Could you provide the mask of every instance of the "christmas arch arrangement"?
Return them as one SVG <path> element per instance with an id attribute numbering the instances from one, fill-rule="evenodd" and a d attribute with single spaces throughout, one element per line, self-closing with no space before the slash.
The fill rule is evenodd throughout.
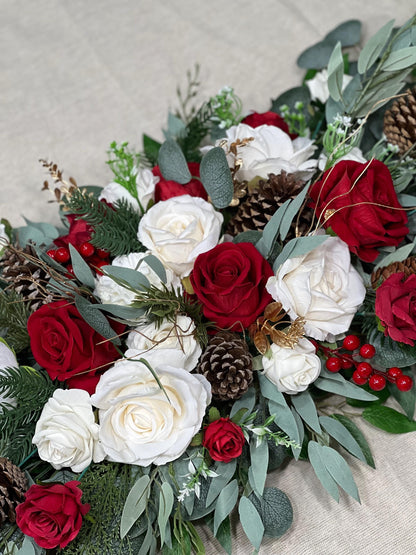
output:
<path id="1" fill-rule="evenodd" d="M 163 145 L 145 135 L 141 154 L 130 150 L 127 143 L 110 145 L 108 164 L 115 176 L 105 187 L 83 187 L 64 176 L 53 162 L 41 161 L 50 176 L 44 185 L 60 205 L 63 230 L 46 223 L 32 223 L 16 229 L 2 220 L 0 383 L 0 502 L 1 550 L 9 555 L 50 553 L 79 554 L 204 554 L 196 523 L 205 522 L 227 553 L 232 553 L 230 513 L 236 509 L 244 531 L 256 551 L 265 536 L 279 538 L 290 528 L 293 518 L 291 502 L 282 490 L 265 486 L 266 476 L 289 458 L 309 460 L 324 489 L 338 501 L 340 489 L 359 501 L 355 479 L 343 455 L 346 451 L 364 463 L 374 467 L 372 453 L 359 426 L 360 418 L 390 433 L 415 432 L 416 292 L 415 219 L 416 195 L 416 89 L 412 88 L 416 65 L 416 16 L 398 29 L 391 20 L 360 49 L 361 24 L 356 19 L 342 24 L 298 57 L 298 65 L 307 71 L 302 84 L 274 99 L 269 112 L 242 115 L 242 104 L 230 86 L 197 105 L 198 72 L 189 72 L 186 91 L 178 91 L 179 110 L 170 115 Z M 391 397 L 400 403 L 401 411 L 384 404 Z"/>

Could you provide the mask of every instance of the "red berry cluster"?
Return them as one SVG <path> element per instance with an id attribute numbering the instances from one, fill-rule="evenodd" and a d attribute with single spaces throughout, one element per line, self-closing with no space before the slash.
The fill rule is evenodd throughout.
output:
<path id="1" fill-rule="evenodd" d="M 399 390 L 405 392 L 410 390 L 413 386 L 413 381 L 411 377 L 403 374 L 400 368 L 396 367 L 392 367 L 386 372 L 373 368 L 369 362 L 357 360 L 357 356 L 363 359 L 370 359 L 374 357 L 376 353 L 375 347 L 369 343 L 361 345 L 359 337 L 355 335 L 348 335 L 344 340 L 341 348 L 337 349 L 331 349 L 320 346 L 327 358 L 325 365 L 328 371 L 335 372 L 348 369 L 355 368 L 352 375 L 352 380 L 358 385 L 363 385 L 368 382 L 369 387 L 374 391 L 381 391 L 386 387 L 387 381 L 394 383 Z M 342 352 L 341 349 L 343 349 L 349 352 Z"/>
<path id="2" fill-rule="evenodd" d="M 100 267 L 110 264 L 108 252 L 102 249 L 97 249 L 89 242 L 83 242 L 77 249 L 80 254 L 97 273 Z M 72 265 L 70 262 L 70 257 L 71 259 L 69 248 L 65 247 L 60 247 L 55 249 L 51 249 L 47 251 L 48 256 L 60 264 L 65 266 L 69 274 L 73 275 L 73 270 Z"/>

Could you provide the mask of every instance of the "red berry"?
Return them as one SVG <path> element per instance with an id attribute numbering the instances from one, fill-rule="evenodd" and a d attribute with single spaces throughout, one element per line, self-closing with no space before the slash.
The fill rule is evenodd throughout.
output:
<path id="1" fill-rule="evenodd" d="M 346 370 L 351 368 L 353 366 L 353 362 L 350 359 L 342 357 L 341 360 L 341 365 L 342 369 Z"/>
<path id="2" fill-rule="evenodd" d="M 338 372 L 341 368 L 341 360 L 337 357 L 329 357 L 326 361 L 326 368 L 331 372 Z"/>
<path id="3" fill-rule="evenodd" d="M 66 269 L 68 273 L 66 275 L 71 278 L 74 277 L 74 273 L 72 264 L 68 264 L 66 267 Z"/>
<path id="4" fill-rule="evenodd" d="M 396 367 L 393 367 L 389 369 L 387 373 L 389 378 L 393 381 L 395 381 L 398 377 L 402 376 L 402 371 L 400 368 Z"/>
<path id="5" fill-rule="evenodd" d="M 361 357 L 370 359 L 370 358 L 374 357 L 376 351 L 374 346 L 370 344 L 364 344 L 360 349 L 359 353 Z"/>
<path id="6" fill-rule="evenodd" d="M 384 376 L 379 374 L 373 374 L 369 379 L 369 386 L 372 390 L 376 391 L 380 391 L 384 389 L 386 385 L 386 380 Z"/>
<path id="7" fill-rule="evenodd" d="M 413 387 L 413 381 L 411 377 L 406 375 L 401 375 L 403 376 L 399 376 L 396 380 L 396 385 L 399 390 L 403 392 L 407 392 L 408 391 Z"/>
<path id="8" fill-rule="evenodd" d="M 60 263 L 64 264 L 70 260 L 70 253 L 68 248 L 64 247 L 61 247 L 56 250 L 55 255 L 55 260 Z"/>
<path id="9" fill-rule="evenodd" d="M 89 242 L 85 242 L 80 246 L 79 251 L 82 256 L 86 258 L 90 257 L 94 254 L 95 250 L 94 246 L 90 243 Z"/>
<path id="10" fill-rule="evenodd" d="M 349 335 L 344 338 L 343 343 L 343 347 L 344 349 L 352 351 L 358 349 L 360 345 L 360 340 L 358 336 L 353 335 Z"/>
<path id="11" fill-rule="evenodd" d="M 50 257 L 50 258 L 55 259 L 56 250 L 55 249 L 52 249 L 48 250 L 46 254 Z"/>
<path id="12" fill-rule="evenodd" d="M 356 370 L 362 377 L 366 379 L 370 377 L 373 371 L 373 369 L 369 363 L 365 362 L 362 362 L 357 365 Z"/>
<path id="13" fill-rule="evenodd" d="M 352 375 L 352 378 L 354 382 L 358 385 L 363 385 L 367 382 L 367 378 L 365 378 L 356 370 L 355 370 Z"/>
<path id="14" fill-rule="evenodd" d="M 109 252 L 103 249 L 96 249 L 96 252 L 99 257 L 103 259 L 105 259 L 109 257 Z"/>
<path id="15" fill-rule="evenodd" d="M 103 272 L 100 271 L 100 268 L 104 266 L 108 265 L 108 263 L 106 260 L 102 260 L 102 261 L 94 263 L 93 267 L 98 275 L 103 275 Z"/>

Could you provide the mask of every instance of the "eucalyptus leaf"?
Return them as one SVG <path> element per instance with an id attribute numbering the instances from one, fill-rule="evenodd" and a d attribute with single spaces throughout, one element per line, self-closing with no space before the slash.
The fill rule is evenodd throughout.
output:
<path id="1" fill-rule="evenodd" d="M 243 496 L 240 500 L 238 510 L 241 524 L 246 535 L 253 546 L 258 550 L 264 535 L 264 527 L 261 518 L 252 501 L 247 497 Z"/>
<path id="2" fill-rule="evenodd" d="M 238 483 L 236 479 L 227 484 L 221 492 L 217 499 L 216 504 L 214 515 L 214 535 L 216 535 L 218 530 L 219 526 L 226 517 L 230 514 L 237 502 L 238 496 Z"/>
<path id="3" fill-rule="evenodd" d="M 288 531 L 292 524 L 293 520 L 293 511 L 292 506 L 288 497 L 284 492 L 279 489 L 270 487 L 271 488 L 265 488 L 263 494 L 260 498 L 252 492 L 249 497 L 250 501 L 252 502 L 260 516 L 264 527 L 264 535 L 275 538 L 280 537 Z"/>
<path id="4" fill-rule="evenodd" d="M 311 463 L 315 473 L 323 486 L 334 499 L 339 503 L 339 492 L 336 481 L 334 479 L 327 469 L 324 461 L 323 446 L 314 441 L 309 441 L 308 446 L 308 458 Z"/>
<path id="5" fill-rule="evenodd" d="M 349 431 L 356 441 L 360 447 L 365 457 L 367 464 L 373 468 L 375 468 L 375 463 L 369 446 L 363 434 L 353 421 L 344 415 L 338 414 L 333 414 L 332 417 L 341 422 L 344 426 Z"/>
<path id="6" fill-rule="evenodd" d="M 294 441 L 300 446 L 300 436 L 299 432 L 295 418 L 290 409 L 287 405 L 283 406 L 274 402 L 275 401 L 269 401 L 269 408 L 270 414 L 274 415 L 274 421 L 278 427 L 284 431 L 288 435 L 290 439 Z"/>
<path id="7" fill-rule="evenodd" d="M 250 441 L 250 452 L 251 466 L 254 482 L 254 489 L 259 495 L 263 494 L 267 474 L 269 459 L 268 443 L 264 440 L 257 446 L 257 437 L 252 437 Z"/>
<path id="8" fill-rule="evenodd" d="M 231 420 L 236 414 L 236 413 L 242 409 L 247 409 L 247 413 L 250 414 L 253 410 L 255 405 L 256 399 L 256 393 L 255 389 L 252 385 L 243 396 L 239 400 L 235 401 L 231 409 L 230 416 Z"/>
<path id="9" fill-rule="evenodd" d="M 298 443 L 299 447 L 291 446 L 292 451 L 295 461 L 299 459 L 301 452 L 301 447 L 303 443 L 305 434 L 304 424 L 300 416 L 292 405 L 291 411 L 297 426 L 298 434 L 299 439 L 297 443 Z"/>
<path id="10" fill-rule="evenodd" d="M 320 70 L 326 68 L 327 66 L 333 50 L 335 42 L 331 39 L 326 39 L 310 47 L 300 54 L 297 60 L 297 65 L 304 69 L 315 69 Z"/>
<path id="11" fill-rule="evenodd" d="M 72 244 L 69 244 L 69 249 L 71 257 L 72 267 L 73 265 L 73 271 L 77 279 L 84 285 L 92 289 L 96 288 L 95 287 L 95 281 L 94 276 L 90 268 L 78 251 L 74 248 Z"/>
<path id="12" fill-rule="evenodd" d="M 267 399 L 271 400 L 280 405 L 287 407 L 286 401 L 283 395 L 271 381 L 263 374 L 259 372 L 258 374 L 258 378 L 261 390 L 262 395 Z"/>
<path id="13" fill-rule="evenodd" d="M 354 399 L 360 399 L 358 400 L 368 401 L 377 400 L 377 397 L 360 388 L 360 387 L 352 383 L 345 380 L 342 382 L 337 382 L 337 381 L 324 378 L 319 378 L 314 382 L 314 386 L 324 391 L 337 394 Z"/>
<path id="14" fill-rule="evenodd" d="M 123 509 L 120 524 L 120 534 L 121 538 L 124 538 L 141 514 L 145 511 L 150 493 L 150 480 L 149 476 L 145 475 L 138 479 L 130 491 L 126 499 Z"/>
<path id="15" fill-rule="evenodd" d="M 146 264 L 156 273 L 160 280 L 164 283 L 167 281 L 166 270 L 162 262 L 155 256 L 151 254 L 149 254 L 144 257 L 141 262 L 147 263 Z"/>
<path id="16" fill-rule="evenodd" d="M 328 77 L 327 81 L 329 93 L 332 98 L 336 101 L 341 100 L 342 96 L 342 89 L 344 70 L 344 63 L 341 48 L 341 44 L 339 41 L 335 46 L 328 63 Z"/>
<path id="17" fill-rule="evenodd" d="M 211 481 L 205 503 L 206 507 L 210 506 L 215 500 L 224 488 L 229 482 L 233 478 L 236 468 L 237 459 L 233 459 L 228 463 L 221 462 L 217 462 L 214 471 L 219 475 Z"/>
<path id="18" fill-rule="evenodd" d="M 322 458 L 326 468 L 338 485 L 351 496 L 359 502 L 360 500 L 357 487 L 353 478 L 352 472 L 344 458 L 337 451 L 330 447 L 324 446 L 322 448 Z"/>
<path id="19" fill-rule="evenodd" d="M 123 319 L 133 321 L 139 319 L 145 313 L 145 309 L 128 306 L 117 305 L 107 304 L 94 304 L 89 308 L 107 312 L 108 312 L 114 316 Z"/>
<path id="20" fill-rule="evenodd" d="M 173 508 L 174 500 L 174 496 L 172 488 L 168 482 L 164 482 L 161 486 L 159 497 L 159 502 L 158 525 L 160 533 L 160 542 L 162 546 L 165 543 L 166 531 L 168 521 Z"/>
<path id="21" fill-rule="evenodd" d="M 348 20 L 339 25 L 333 30 L 325 36 L 324 41 L 331 41 L 335 44 L 339 40 L 343 47 L 347 47 L 352 46 L 360 42 L 361 36 L 361 21 L 354 19 Z"/>
<path id="22" fill-rule="evenodd" d="M 175 140 L 171 139 L 167 139 L 162 145 L 159 150 L 158 163 L 162 174 L 165 179 L 174 181 L 181 184 L 187 184 L 191 179 L 191 175 L 184 154 Z"/>
<path id="23" fill-rule="evenodd" d="M 233 197 L 234 191 L 233 181 L 224 150 L 220 147 L 214 147 L 207 152 L 202 158 L 200 166 L 200 176 L 202 183 L 215 207 L 220 209 L 225 208 L 231 203 Z"/>
<path id="24" fill-rule="evenodd" d="M 21 546 L 19 550 L 18 548 L 17 555 L 37 555 L 37 553 L 41 553 L 41 548 L 40 550 L 39 546 L 37 551 L 35 551 L 35 547 L 31 540 L 27 535 L 24 539 L 22 546 Z"/>
<path id="25" fill-rule="evenodd" d="M 305 255 L 322 244 L 330 236 L 323 234 L 325 235 L 318 235 L 294 238 L 288 242 L 274 262 L 273 267 L 275 272 L 287 259 Z"/>
<path id="26" fill-rule="evenodd" d="M 285 240 L 295 216 L 297 216 L 300 209 L 305 199 L 308 192 L 309 186 L 306 184 L 302 191 L 292 200 L 282 216 L 279 228 L 280 233 L 280 237 L 283 241 Z"/>
<path id="27" fill-rule="evenodd" d="M 409 419 L 413 419 L 415 411 L 416 397 L 416 386 L 414 382 L 411 390 L 404 392 L 400 391 L 395 384 L 390 384 L 389 382 L 388 387 L 389 391 L 400 405 Z M 408 375 L 412 377 L 412 372 L 407 371 L 403 371 L 403 374 Z"/>
<path id="28" fill-rule="evenodd" d="M 138 555 L 151 555 L 154 551 L 156 542 L 156 538 L 154 537 L 153 530 L 151 523 L 149 522 L 146 534 L 143 542 L 138 553 Z"/>
<path id="29" fill-rule="evenodd" d="M 333 438 L 348 451 L 353 455 L 364 462 L 366 462 L 365 456 L 356 440 L 345 426 L 339 421 L 331 417 L 325 416 L 320 416 L 319 422 L 329 435 Z"/>
<path id="30" fill-rule="evenodd" d="M 345 108 L 344 104 L 341 102 L 337 102 L 331 97 L 329 97 L 325 105 L 325 118 L 327 122 L 328 123 L 329 123 L 333 122 L 336 117 L 344 112 Z"/>
<path id="31" fill-rule="evenodd" d="M 389 56 L 382 66 L 382 70 L 390 72 L 401 71 L 412 66 L 416 64 L 416 46 L 412 46 L 391 52 Z"/>
<path id="32" fill-rule="evenodd" d="M 117 345 L 121 344 L 120 339 L 112 328 L 107 319 L 99 310 L 94 310 L 91 303 L 86 299 L 76 294 L 75 297 L 75 305 L 84 320 L 99 334 L 106 339 Z"/>
<path id="33" fill-rule="evenodd" d="M 316 432 L 321 435 L 322 431 L 319 422 L 318 416 L 315 403 L 310 394 L 307 390 L 292 396 L 292 403 L 294 407 L 297 412 L 306 423 L 309 426 Z"/>
<path id="34" fill-rule="evenodd" d="M 105 275 L 110 277 L 118 284 L 130 290 L 141 290 L 150 288 L 150 282 L 146 276 L 137 270 L 131 268 L 127 268 L 115 265 L 102 266 L 101 270 Z"/>
<path id="35" fill-rule="evenodd" d="M 351 110 L 358 98 L 362 90 L 362 83 L 360 75 L 356 74 L 343 91 L 342 96 L 343 94 L 343 100 L 347 113 Z"/>
<path id="36" fill-rule="evenodd" d="M 163 131 L 166 139 L 174 139 L 182 137 L 186 131 L 186 126 L 184 122 L 178 117 L 170 112 L 168 114 L 168 129 Z"/>
<path id="37" fill-rule="evenodd" d="M 394 20 L 391 20 L 386 24 L 374 35 L 367 41 L 359 55 L 358 62 L 358 71 L 361 75 L 368 71 L 373 64 L 374 64 L 389 40 L 394 24 Z"/>
<path id="38" fill-rule="evenodd" d="M 394 262 L 399 262 L 405 260 L 411 253 L 415 247 L 415 242 L 407 244 L 397 249 L 380 260 L 375 266 L 374 271 L 381 267 L 385 267 Z"/>
<path id="39" fill-rule="evenodd" d="M 403 207 L 410 208 L 415 208 L 416 206 L 416 196 L 407 194 L 399 194 L 398 197 L 399 202 Z"/>
<path id="40" fill-rule="evenodd" d="M 255 245 L 260 240 L 262 236 L 262 232 L 257 230 L 251 230 L 240 233 L 233 238 L 233 243 L 249 242 Z"/>
<path id="41" fill-rule="evenodd" d="M 387 432 L 397 434 L 407 433 L 416 431 L 416 422 L 408 418 L 403 414 L 389 407 L 381 405 L 377 405 L 375 406 L 371 406 L 365 409 L 362 414 L 362 417 L 371 424 Z"/>
<path id="42" fill-rule="evenodd" d="M 307 86 L 301 86 L 292 88 L 286 91 L 272 101 L 271 111 L 280 114 L 281 112 L 281 107 L 284 105 L 288 106 L 290 111 L 295 111 L 295 106 L 298 102 L 302 102 L 305 107 L 308 106 L 311 101 L 310 91 Z"/>

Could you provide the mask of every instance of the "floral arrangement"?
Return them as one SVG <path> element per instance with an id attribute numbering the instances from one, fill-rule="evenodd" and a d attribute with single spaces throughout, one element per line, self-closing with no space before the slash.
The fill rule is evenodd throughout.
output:
<path id="1" fill-rule="evenodd" d="M 357 423 L 361 418 L 386 431 L 399 434 L 416 430 L 413 367 L 416 362 L 416 193 L 416 90 L 411 88 L 416 66 L 416 16 L 398 29 L 391 20 L 360 49 L 360 21 L 344 22 L 298 58 L 298 65 L 307 70 L 303 83 L 274 99 L 269 112 L 243 115 L 241 101 L 229 86 L 198 105 L 198 69 L 188 73 L 187 88 L 178 90 L 179 109 L 169 117 L 163 145 L 145 135 L 141 154 L 130 150 L 127 143 L 110 145 L 108 164 L 114 175 L 105 187 L 82 187 L 72 178 L 66 180 L 55 163 L 42 161 L 50 177 L 44 184 L 59 205 L 63 228 L 31 221 L 19 229 L 2 220 L 0 384 L 0 516 L 2 552 L 10 555 L 51 553 L 90 554 L 205 553 L 196 524 L 205 522 L 228 554 L 232 552 L 230 513 L 236 508 L 245 533 L 257 551 L 264 536 L 280 537 L 290 528 L 294 512 L 285 492 L 265 485 L 266 475 L 290 458 L 309 460 L 324 489 L 338 501 L 340 488 L 359 501 L 359 494 L 344 451 L 374 467 L 371 451 Z M 385 403 L 395 398 L 399 411 Z"/>

